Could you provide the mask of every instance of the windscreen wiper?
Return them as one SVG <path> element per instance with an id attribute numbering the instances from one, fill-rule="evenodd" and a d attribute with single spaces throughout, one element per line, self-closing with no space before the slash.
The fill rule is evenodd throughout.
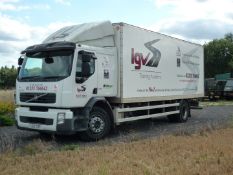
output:
<path id="1" fill-rule="evenodd" d="M 47 76 L 45 77 L 41 77 L 44 79 L 52 79 L 63 78 L 67 76 Z"/>
<path id="2" fill-rule="evenodd" d="M 19 78 L 22 80 L 30 79 L 39 78 L 44 78 L 42 76 L 38 75 L 34 76 L 30 76 Z"/>

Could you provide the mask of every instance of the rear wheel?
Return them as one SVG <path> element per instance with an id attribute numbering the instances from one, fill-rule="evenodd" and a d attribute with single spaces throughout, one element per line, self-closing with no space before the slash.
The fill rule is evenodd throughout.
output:
<path id="1" fill-rule="evenodd" d="M 181 111 L 177 114 L 167 116 L 169 120 L 169 121 L 174 122 L 186 122 L 188 119 L 190 115 L 190 110 L 189 103 L 186 101 L 182 100 L 180 103 L 179 111 Z"/>
<path id="2" fill-rule="evenodd" d="M 93 107 L 92 111 L 90 113 L 88 125 L 88 130 L 81 132 L 81 139 L 87 141 L 96 141 L 100 139 L 105 137 L 109 132 L 111 127 L 110 123 L 110 119 L 107 112 L 101 108 L 99 107 Z"/>

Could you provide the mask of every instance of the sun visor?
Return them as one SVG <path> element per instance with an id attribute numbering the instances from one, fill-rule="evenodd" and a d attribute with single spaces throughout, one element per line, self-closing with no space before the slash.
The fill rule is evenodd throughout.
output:
<path id="1" fill-rule="evenodd" d="M 84 44 L 92 46 L 105 47 L 109 47 L 114 46 L 114 33 L 112 25 L 110 21 L 103 21 L 105 22 L 91 23 L 87 23 L 65 27 L 52 34 L 43 41 L 43 43 L 49 43 L 54 42 L 65 41 L 77 43 Z"/>

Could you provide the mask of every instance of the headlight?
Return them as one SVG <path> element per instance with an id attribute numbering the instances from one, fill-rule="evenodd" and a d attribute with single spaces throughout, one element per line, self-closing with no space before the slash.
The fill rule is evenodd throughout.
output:
<path id="1" fill-rule="evenodd" d="M 57 124 L 63 124 L 65 120 L 65 113 L 58 113 L 57 118 Z"/>

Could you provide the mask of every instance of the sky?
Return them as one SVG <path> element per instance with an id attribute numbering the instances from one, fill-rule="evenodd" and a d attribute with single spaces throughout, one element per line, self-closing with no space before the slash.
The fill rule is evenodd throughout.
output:
<path id="1" fill-rule="evenodd" d="M 206 43 L 214 39 L 222 38 L 226 33 L 233 32 L 233 0 L 146 0 L 61 0 L 0 0 L 0 66 L 8 66 L 17 65 L 17 61 L 20 56 L 20 52 L 28 46 L 41 43 L 47 36 L 65 26 L 90 22 L 109 20 L 112 22 L 124 22 L 182 39 L 201 44 Z"/>

